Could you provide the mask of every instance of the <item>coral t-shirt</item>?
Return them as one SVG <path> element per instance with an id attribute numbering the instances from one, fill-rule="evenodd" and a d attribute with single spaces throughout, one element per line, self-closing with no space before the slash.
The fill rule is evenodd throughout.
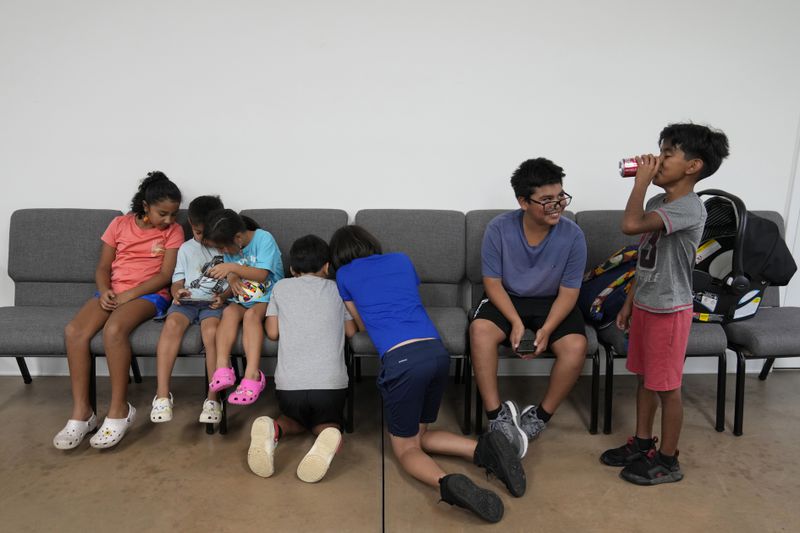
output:
<path id="1" fill-rule="evenodd" d="M 129 214 L 114 218 L 102 236 L 102 241 L 115 249 L 116 253 L 111 268 L 111 288 L 116 294 L 125 291 L 141 284 L 160 272 L 166 249 L 179 249 L 185 239 L 182 227 L 178 224 L 172 224 L 165 229 L 154 228 L 142 229 L 136 224 L 135 215 Z M 169 292 L 166 287 L 157 293 L 169 299 Z"/>

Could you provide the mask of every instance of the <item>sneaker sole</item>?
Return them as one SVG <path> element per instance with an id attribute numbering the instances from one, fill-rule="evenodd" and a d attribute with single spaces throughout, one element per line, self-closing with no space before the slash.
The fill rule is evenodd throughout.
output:
<path id="1" fill-rule="evenodd" d="M 268 417 L 259 417 L 254 422 L 251 429 L 251 441 L 248 453 L 248 465 L 252 472 L 261 477 L 269 477 L 273 475 L 274 471 L 274 463 L 273 459 L 274 451 L 274 446 L 271 454 L 267 450 L 268 439 L 274 440 L 274 423 L 272 419 Z"/>
<path id="2" fill-rule="evenodd" d="M 517 497 L 523 496 L 526 490 L 526 477 L 520 461 L 515 455 L 511 445 L 503 435 L 499 433 L 490 433 L 488 438 L 492 448 L 499 461 L 498 468 L 502 472 L 495 472 L 508 489 L 512 496 Z"/>
<path id="3" fill-rule="evenodd" d="M 491 491 L 477 486 L 465 476 L 451 480 L 450 492 L 456 500 L 454 504 L 459 506 L 472 512 L 485 521 L 492 523 L 498 523 L 502 518 L 504 513 L 504 509 L 502 501 L 498 496 Z"/>
<path id="4" fill-rule="evenodd" d="M 325 475 L 329 468 L 333 458 L 340 445 L 342 438 L 341 433 L 334 428 L 327 428 L 320 433 L 312 447 L 299 464 L 297 470 L 297 474 L 298 478 L 305 482 L 312 483 L 320 481 Z"/>
<path id="5" fill-rule="evenodd" d="M 509 409 L 511 411 L 513 424 L 520 435 L 520 451 L 518 455 L 518 459 L 523 459 L 527 453 L 528 447 L 528 438 L 526 434 L 519 424 L 519 419 L 520 415 L 515 404 L 510 401 L 503 402 Z"/>
<path id="6" fill-rule="evenodd" d="M 619 475 L 621 479 L 640 486 L 652 486 L 661 484 L 681 481 L 683 478 L 683 474 L 679 472 L 654 478 L 647 478 L 631 474 L 625 474 L 623 469 Z"/>

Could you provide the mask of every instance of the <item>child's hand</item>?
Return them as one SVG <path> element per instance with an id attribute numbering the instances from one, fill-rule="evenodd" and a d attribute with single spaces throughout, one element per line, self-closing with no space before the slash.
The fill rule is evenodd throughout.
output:
<path id="1" fill-rule="evenodd" d="M 632 306 L 627 304 L 627 302 L 623 307 L 618 314 L 616 318 L 616 324 L 617 328 L 624 332 L 628 331 L 630 327 L 630 323 L 632 311 Z"/>
<path id="2" fill-rule="evenodd" d="M 232 274 L 228 276 L 228 280 L 229 286 L 231 290 L 235 296 L 239 296 L 243 294 L 242 281 L 240 277 L 236 274 Z"/>
<path id="3" fill-rule="evenodd" d="M 100 294 L 99 300 L 101 308 L 107 311 L 111 311 L 115 310 L 117 306 L 116 295 L 113 290 L 109 289 Z"/>
<path id="4" fill-rule="evenodd" d="M 216 294 L 212 300 L 212 302 L 209 306 L 210 309 L 217 309 L 221 307 L 224 303 L 224 300 L 220 294 Z"/>
<path id="5" fill-rule="evenodd" d="M 233 273 L 236 266 L 236 263 L 221 263 L 214 266 L 208 271 L 208 275 L 216 279 L 222 279 L 226 278 L 229 274 Z"/>
<path id="6" fill-rule="evenodd" d="M 548 347 L 549 341 L 550 332 L 543 328 L 539 328 L 536 333 L 535 342 L 536 347 L 536 351 L 532 355 L 532 357 L 536 357 L 542 354 Z"/>
<path id="7" fill-rule="evenodd" d="M 512 325 L 511 331 L 509 335 L 509 342 L 511 346 L 513 351 L 515 352 L 519 346 L 520 342 L 525 330 L 524 324 L 521 321 Z"/>
<path id="8" fill-rule="evenodd" d="M 645 181 L 648 185 L 652 182 L 660 169 L 662 159 L 659 155 L 658 157 L 651 154 L 644 154 L 635 158 L 638 165 L 635 179 L 640 182 Z"/>
<path id="9" fill-rule="evenodd" d="M 172 296 L 175 304 L 181 306 L 180 299 L 185 298 L 191 298 L 191 291 L 185 288 L 182 288 L 173 292 Z"/>

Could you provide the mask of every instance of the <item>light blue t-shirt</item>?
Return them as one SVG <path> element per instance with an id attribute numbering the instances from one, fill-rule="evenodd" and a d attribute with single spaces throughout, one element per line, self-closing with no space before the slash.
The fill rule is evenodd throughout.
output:
<path id="1" fill-rule="evenodd" d="M 342 300 L 354 303 L 372 341 L 381 357 L 392 347 L 402 342 L 416 338 L 441 338 L 422 305 L 418 287 L 420 281 L 410 258 L 401 252 L 375 255 L 357 259 L 337 270 L 336 279 Z"/>
<path id="2" fill-rule="evenodd" d="M 485 231 L 481 252 L 483 277 L 500 278 L 504 287 L 509 294 L 520 297 L 550 297 L 557 296 L 559 287 L 580 288 L 586 263 L 587 251 L 584 234 L 577 224 L 562 216 L 557 224 L 551 228 L 544 240 L 536 246 L 529 245 L 523 229 L 523 213 L 521 209 L 499 215 L 490 222 Z"/>
<path id="3" fill-rule="evenodd" d="M 223 262 L 223 254 L 217 249 L 205 246 L 193 238 L 182 244 L 178 251 L 176 266 L 172 278 L 172 283 L 184 280 L 184 287 L 190 291 L 194 299 L 210 300 L 227 289 L 228 285 L 225 279 L 216 279 L 205 275 L 209 269 L 218 264 Z"/>
<path id="4" fill-rule="evenodd" d="M 250 242 L 236 255 L 224 254 L 224 261 L 251 267 L 268 270 L 269 274 L 264 283 L 253 282 L 252 280 L 241 280 L 252 286 L 252 296 L 247 296 L 242 299 L 231 298 L 232 302 L 240 303 L 248 307 L 261 302 L 269 302 L 272 287 L 276 282 L 284 277 L 284 273 L 280 251 L 275 240 L 270 233 L 262 229 L 256 229 Z"/>

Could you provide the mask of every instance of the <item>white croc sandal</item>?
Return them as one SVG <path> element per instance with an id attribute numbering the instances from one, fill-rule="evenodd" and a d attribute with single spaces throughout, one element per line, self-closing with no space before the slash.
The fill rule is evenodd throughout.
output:
<path id="1" fill-rule="evenodd" d="M 342 441 L 342 435 L 340 431 L 332 427 L 328 427 L 319 434 L 313 446 L 299 464 L 297 470 L 297 475 L 303 482 L 314 483 L 320 481 L 328 471 L 330 464 Z"/>
<path id="2" fill-rule="evenodd" d="M 199 423 L 220 423 L 222 416 L 222 405 L 217 401 L 206 399 L 203 404 L 202 412 L 199 417 Z"/>
<path id="3" fill-rule="evenodd" d="M 136 410 L 132 405 L 128 404 L 129 410 L 127 418 L 113 419 L 107 417 L 98 431 L 90 440 L 90 445 L 94 448 L 102 449 L 112 447 L 118 444 L 122 439 L 135 420 Z"/>
<path id="4" fill-rule="evenodd" d="M 53 442 L 54 448 L 65 450 L 72 449 L 78 446 L 87 434 L 96 429 L 97 425 L 97 418 L 94 412 L 87 421 L 70 419 L 62 430 L 54 437 Z"/>
<path id="5" fill-rule="evenodd" d="M 171 421 L 173 417 L 173 396 L 171 392 L 167 398 L 154 397 L 150 414 L 150 418 L 153 423 L 161 423 Z"/>

